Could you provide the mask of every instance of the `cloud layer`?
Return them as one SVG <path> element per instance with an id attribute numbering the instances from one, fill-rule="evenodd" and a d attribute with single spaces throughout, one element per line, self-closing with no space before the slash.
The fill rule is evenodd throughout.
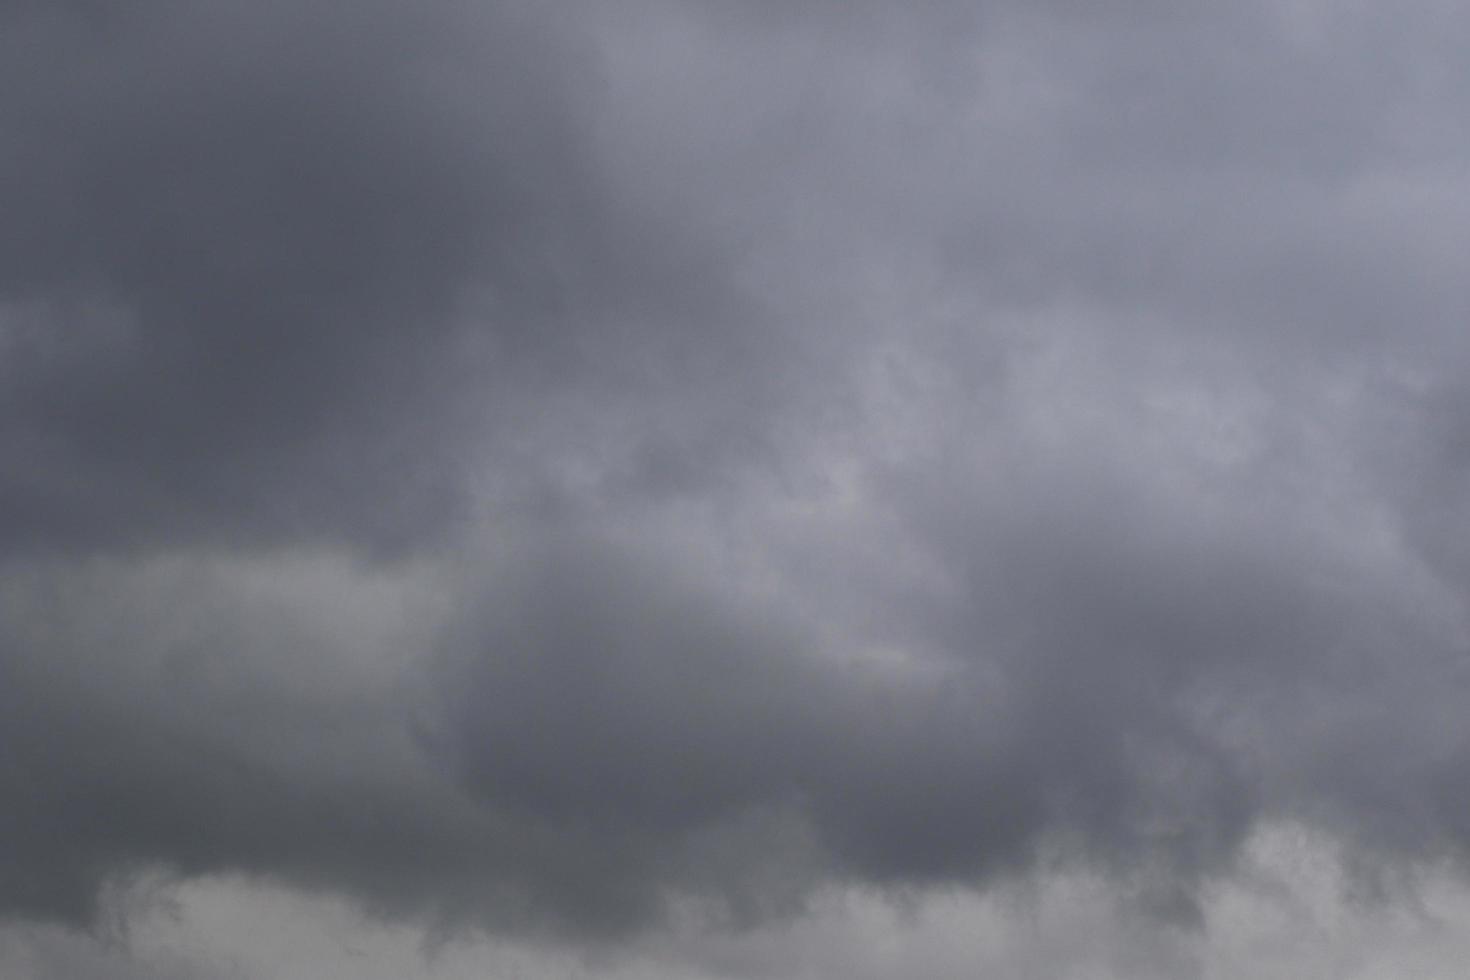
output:
<path id="1" fill-rule="evenodd" d="M 1284 820 L 1326 835 L 1363 880 L 1465 853 L 1470 556 L 1463 280 L 1467 18 L 1428 3 L 1394 13 L 1319 4 L 781 4 L 646 0 L 610 5 L 170 2 L 0 5 L 0 743 L 0 915 L 95 925 L 109 887 L 143 873 L 187 880 L 232 874 L 348 898 L 385 917 L 570 941 L 629 939 L 692 906 L 715 928 L 782 921 L 831 887 L 922 895 L 1085 870 L 1167 923 L 1203 923 L 1204 890 L 1232 874 L 1247 840 Z"/>

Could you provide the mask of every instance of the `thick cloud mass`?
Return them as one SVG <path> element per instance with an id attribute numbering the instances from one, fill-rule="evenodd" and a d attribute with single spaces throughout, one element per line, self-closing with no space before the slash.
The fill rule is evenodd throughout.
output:
<path id="1" fill-rule="evenodd" d="M 1469 857 L 1470 401 L 1464 395 L 1468 18 L 1431 3 L 1379 11 L 1327 4 L 794 3 L 652 0 L 589 2 L 0 4 L 0 917 L 93 926 L 119 881 L 237 876 L 346 898 L 403 921 L 572 940 L 625 938 L 693 909 L 713 926 L 779 922 L 826 888 L 922 895 L 1083 870 L 1169 922 L 1200 923 L 1203 887 L 1229 877 L 1252 834 L 1289 821 L 1335 841 L 1354 875 Z"/>

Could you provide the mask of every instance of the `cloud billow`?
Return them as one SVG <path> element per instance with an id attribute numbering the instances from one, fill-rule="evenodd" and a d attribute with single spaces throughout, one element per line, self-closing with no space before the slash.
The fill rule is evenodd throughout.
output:
<path id="1" fill-rule="evenodd" d="M 1332 835 L 1352 864 L 1407 868 L 1465 853 L 1466 545 L 1460 193 L 1461 17 L 1416 7 L 1394 22 L 1313 6 L 922 4 L 887 14 L 873 5 L 635 2 L 607 5 L 167 2 L 0 8 L 0 771 L 0 915 L 88 925 L 111 884 L 142 874 L 250 877 L 348 897 L 387 917 L 569 939 L 628 937 L 691 905 L 737 925 L 792 916 L 816 893 L 846 886 L 922 895 L 1085 867 L 1174 922 L 1200 922 L 1202 887 L 1227 876 L 1252 833 L 1291 820 Z"/>

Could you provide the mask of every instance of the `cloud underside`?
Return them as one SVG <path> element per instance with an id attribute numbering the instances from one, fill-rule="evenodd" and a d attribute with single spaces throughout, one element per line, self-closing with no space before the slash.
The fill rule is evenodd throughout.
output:
<path id="1" fill-rule="evenodd" d="M 1362 874 L 1467 854 L 1470 400 L 1463 391 L 1465 18 L 1425 6 L 1392 17 L 1319 5 L 953 4 L 634 2 L 620 4 L 172 2 L 0 4 L 0 723 L 0 917 L 90 925 L 110 884 L 136 876 L 247 876 L 349 898 L 386 917 L 520 934 L 626 939 L 690 902 L 727 926 L 781 921 L 828 885 L 922 894 L 1084 868 L 1173 922 L 1199 922 L 1201 887 L 1226 875 L 1263 824 L 1293 820 L 1333 839 Z"/>

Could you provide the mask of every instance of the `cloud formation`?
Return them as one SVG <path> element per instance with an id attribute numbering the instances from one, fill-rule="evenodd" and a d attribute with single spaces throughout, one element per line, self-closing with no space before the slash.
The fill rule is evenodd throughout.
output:
<path id="1" fill-rule="evenodd" d="M 1203 923 L 1203 887 L 1232 875 L 1246 841 L 1285 820 L 1328 836 L 1361 875 L 1466 856 L 1467 469 L 1463 334 L 1465 18 L 1427 3 L 1394 14 L 1319 4 L 781 4 L 643 0 L 617 4 L 148 2 L 0 5 L 0 653 L 0 915 L 93 925 L 108 886 L 145 872 L 189 880 L 235 874 L 349 899 L 403 921 L 577 941 L 631 938 L 692 904 L 716 926 L 780 922 L 827 888 L 924 895 L 1085 869 L 1170 923 Z"/>

